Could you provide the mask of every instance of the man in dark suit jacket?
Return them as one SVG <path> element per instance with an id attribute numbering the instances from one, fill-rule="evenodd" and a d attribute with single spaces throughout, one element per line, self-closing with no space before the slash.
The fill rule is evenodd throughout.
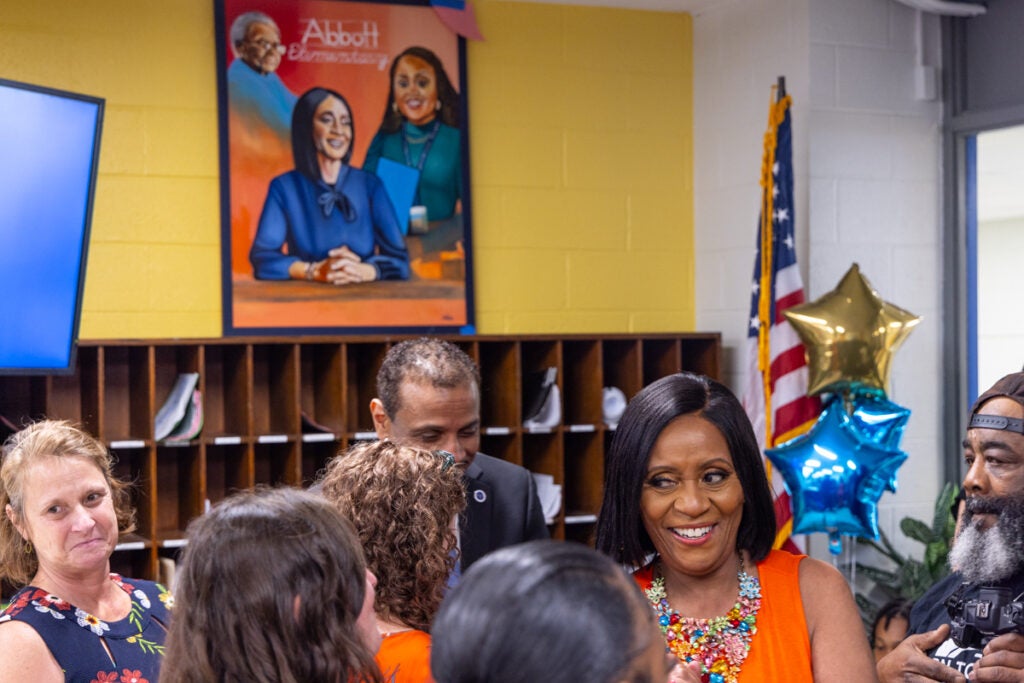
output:
<path id="1" fill-rule="evenodd" d="M 480 437 L 480 372 L 471 358 L 455 345 L 439 339 L 421 338 L 400 342 L 388 351 L 377 376 L 378 397 L 371 400 L 370 409 L 378 436 L 401 444 L 451 452 L 463 470 L 467 491 L 467 509 L 460 525 L 461 569 L 465 569 L 486 553 L 504 546 L 548 537 L 533 478 L 529 471 L 519 466 L 478 452 Z"/>

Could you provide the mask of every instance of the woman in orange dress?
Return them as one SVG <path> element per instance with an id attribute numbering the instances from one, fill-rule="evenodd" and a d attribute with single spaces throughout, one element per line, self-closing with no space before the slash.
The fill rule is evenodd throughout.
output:
<path id="1" fill-rule="evenodd" d="M 465 506 L 465 495 L 460 472 L 451 453 L 398 446 L 388 440 L 357 445 L 334 458 L 328 465 L 320 486 L 321 493 L 353 522 L 365 552 L 368 567 L 377 577 L 375 613 L 382 640 L 376 659 L 386 679 L 395 683 L 425 683 L 430 681 L 430 625 L 439 607 L 457 556 L 456 519 Z"/>
<path id="2" fill-rule="evenodd" d="M 597 548 L 621 563 L 638 568 L 633 577 L 644 590 L 659 621 L 668 648 L 686 667 L 683 680 L 710 683 L 745 683 L 749 681 L 803 681 L 856 683 L 876 680 L 874 664 L 850 587 L 837 569 L 821 561 L 772 549 L 776 530 L 772 497 L 754 432 L 739 401 L 724 385 L 703 376 L 682 373 L 666 377 L 646 387 L 630 402 L 619 423 L 606 460 L 604 498 L 597 526 Z"/>

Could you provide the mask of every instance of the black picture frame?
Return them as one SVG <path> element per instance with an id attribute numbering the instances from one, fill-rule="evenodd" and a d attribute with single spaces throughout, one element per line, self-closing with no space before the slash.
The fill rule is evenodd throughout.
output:
<path id="1" fill-rule="evenodd" d="M 475 333 L 466 51 L 465 41 L 445 26 L 426 0 L 385 1 L 379 0 L 215 0 L 220 174 L 223 335 L 409 334 L 414 333 Z M 343 95 L 353 124 L 348 175 L 339 188 L 314 182 L 315 172 L 300 169 L 292 148 L 290 117 L 316 102 L 315 86 Z M 456 92 L 454 104 L 435 79 L 436 117 L 416 128 L 409 118 L 424 113 L 414 107 L 430 94 L 407 101 L 391 97 L 391 68 L 408 47 L 423 48 L 437 60 L 420 51 L 406 56 L 397 67 L 435 73 L 438 62 Z M 374 264 L 378 281 L 338 285 L 317 281 L 325 272 L 324 242 L 336 248 L 337 235 L 350 235 L 363 264 Z M 401 279 L 402 261 L 393 222 L 381 216 L 380 186 L 384 186 L 408 256 L 408 279 Z M 389 109 L 401 118 L 399 131 L 384 131 Z M 241 15 L 252 12 L 262 13 L 279 33 L 276 41 L 266 22 Z M 347 197 L 331 204 L 330 189 Z M 419 220 L 418 205 L 428 208 L 426 221 Z M 275 53 L 280 55 L 277 67 L 265 58 Z M 402 149 L 405 158 L 394 159 L 396 149 Z"/>

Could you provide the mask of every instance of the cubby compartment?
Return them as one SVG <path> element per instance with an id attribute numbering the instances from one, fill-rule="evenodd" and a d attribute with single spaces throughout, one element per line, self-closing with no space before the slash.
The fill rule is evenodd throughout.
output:
<path id="1" fill-rule="evenodd" d="M 523 465 L 522 456 L 522 440 L 519 430 L 515 430 L 505 427 L 486 427 L 481 434 L 480 451 L 488 455 L 508 461 L 518 465 Z"/>
<path id="2" fill-rule="evenodd" d="M 205 510 L 206 503 L 214 504 L 236 491 L 252 487 L 255 481 L 252 463 L 252 445 L 239 440 L 238 443 L 221 445 L 206 445 L 205 453 L 206 489 L 203 504 Z"/>
<path id="3" fill-rule="evenodd" d="M 200 382 L 203 401 L 204 419 L 202 438 L 208 443 L 224 443 L 224 438 L 239 437 L 251 433 L 252 411 L 252 386 L 249 380 L 252 375 L 252 347 L 247 345 L 227 344 L 211 344 L 203 347 L 203 358 Z"/>
<path id="4" fill-rule="evenodd" d="M 521 391 L 518 367 L 519 360 L 517 344 L 513 341 L 488 340 L 477 344 L 477 362 L 481 376 L 481 421 L 484 429 L 508 430 L 519 426 L 519 399 Z"/>
<path id="5" fill-rule="evenodd" d="M 136 528 L 134 535 L 148 544 L 152 543 L 156 533 L 157 499 L 153 486 L 156 480 L 155 473 L 155 458 L 153 449 L 140 441 L 136 446 L 114 446 L 110 448 L 113 462 L 113 474 L 116 479 L 129 485 L 128 491 L 131 502 L 136 511 Z"/>
<path id="6" fill-rule="evenodd" d="M 100 423 L 101 389 L 103 381 L 100 375 L 102 371 L 101 355 L 103 348 L 79 348 L 77 355 L 76 370 L 73 375 L 57 375 L 45 378 L 47 389 L 47 397 L 45 401 L 45 414 L 37 417 L 56 417 L 79 422 L 94 435 L 102 438 Z"/>
<path id="7" fill-rule="evenodd" d="M 345 362 L 346 374 L 345 399 L 346 429 L 357 439 L 365 439 L 375 433 L 369 408 L 370 401 L 376 397 L 376 374 L 387 351 L 387 344 L 379 342 L 351 342 L 346 344 L 346 355 Z"/>
<path id="8" fill-rule="evenodd" d="M 581 522 L 591 517 L 595 519 L 601 505 L 603 488 L 603 473 L 604 461 L 603 434 L 597 431 L 589 433 L 568 433 L 564 435 L 564 480 L 571 483 L 564 492 L 564 510 L 568 525 L 570 518 L 580 518 L 573 521 Z"/>
<path id="9" fill-rule="evenodd" d="M 643 364 L 643 385 L 646 385 L 662 377 L 679 372 L 681 368 L 680 359 L 680 342 L 676 339 L 650 339 L 641 341 Z"/>
<path id="10" fill-rule="evenodd" d="M 298 486 L 301 481 L 301 464 L 299 448 L 299 444 L 294 442 L 271 440 L 263 436 L 262 441 L 258 440 L 254 450 L 254 467 L 255 483 L 265 485 L 285 485 Z"/>
<path id="11" fill-rule="evenodd" d="M 253 346 L 253 428 L 256 435 L 262 437 L 296 436 L 300 431 L 300 413 L 298 401 L 300 376 L 298 347 L 294 344 L 267 344 Z"/>
<path id="12" fill-rule="evenodd" d="M 144 577 L 153 575 L 152 556 L 147 546 L 139 541 L 128 540 L 120 542 L 110 559 L 111 571 L 126 577 Z"/>
<path id="13" fill-rule="evenodd" d="M 148 346 L 103 347 L 99 355 L 102 380 L 96 392 L 98 403 L 96 411 L 100 427 L 97 436 L 108 442 L 144 440 L 152 437 L 154 412 L 153 405 L 153 373 L 158 368 L 162 370 L 168 366 L 167 362 L 155 363 L 151 355 L 153 348 Z M 194 358 L 196 354 L 195 347 L 184 347 L 175 350 L 182 355 Z M 93 392 L 88 391 L 83 394 L 83 407 L 91 414 L 91 409 L 87 408 Z M 193 361 L 192 370 L 196 369 Z"/>
<path id="14" fill-rule="evenodd" d="M 316 344 L 312 343 L 301 346 L 301 368 L 300 397 L 303 433 L 326 433 L 336 434 L 346 431 L 345 408 L 344 404 L 345 396 L 344 388 L 346 376 L 346 368 L 343 345 L 336 343 Z"/>
<path id="15" fill-rule="evenodd" d="M 183 543 L 185 530 L 190 520 L 204 511 L 206 494 L 205 471 L 200 445 L 159 446 L 156 450 L 156 482 L 155 493 L 157 500 L 155 541 L 158 547 L 177 547 Z"/>
<path id="16" fill-rule="evenodd" d="M 4 439 L 29 422 L 47 414 L 47 379 L 22 375 L 6 377 L 0 377 L 0 415 L 3 419 L 0 423 L 0 439 Z"/>
<path id="17" fill-rule="evenodd" d="M 589 427 L 594 428 L 602 423 L 602 403 L 603 373 L 599 370 L 602 366 L 602 347 L 600 341 L 593 339 L 567 340 L 562 343 L 562 388 L 563 421 L 567 429 L 581 431 Z"/>
<path id="18" fill-rule="evenodd" d="M 635 395 L 644 386 L 642 374 L 643 370 L 640 340 L 635 338 L 614 338 L 604 341 L 603 346 L 602 366 L 604 387 L 614 387 L 620 389 L 628 399 Z"/>
<path id="19" fill-rule="evenodd" d="M 307 487 L 316 481 L 322 474 L 325 467 L 330 460 L 342 451 L 342 446 L 336 439 L 322 441 L 312 440 L 304 440 L 302 445 L 301 458 L 301 486 Z M 305 438 L 314 435 L 304 435 Z"/>

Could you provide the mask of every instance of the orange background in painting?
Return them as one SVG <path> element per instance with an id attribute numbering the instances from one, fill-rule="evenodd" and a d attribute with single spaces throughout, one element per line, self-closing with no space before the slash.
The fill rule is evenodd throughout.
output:
<path id="1" fill-rule="evenodd" d="M 247 11 L 262 11 L 273 19 L 281 31 L 281 42 L 287 49 L 276 72 L 287 87 L 297 96 L 315 86 L 327 87 L 342 94 L 351 105 L 355 134 L 351 164 L 357 168 L 362 166 L 366 151 L 381 122 L 389 91 L 388 77 L 391 59 L 408 47 L 418 45 L 432 50 L 442 62 L 450 79 L 461 94 L 463 90 L 458 65 L 458 42 L 453 33 L 442 24 L 430 7 L 308 0 L 287 3 L 271 0 L 224 0 L 224 45 L 227 68 L 235 59 L 230 42 L 230 27 L 236 17 Z M 252 276 L 248 254 L 270 182 L 276 176 L 294 168 L 289 141 L 279 139 L 268 126 L 255 129 L 245 126 L 228 103 L 229 149 L 230 201 L 231 231 L 231 268 L 234 275 Z M 379 55 L 379 59 L 367 64 L 343 64 L 304 62 L 295 59 L 304 33 L 314 19 L 321 27 L 343 21 L 346 30 L 365 21 L 377 22 L 377 45 L 364 48 L 331 48 L 312 40 L 305 46 L 308 51 L 357 52 Z"/>

